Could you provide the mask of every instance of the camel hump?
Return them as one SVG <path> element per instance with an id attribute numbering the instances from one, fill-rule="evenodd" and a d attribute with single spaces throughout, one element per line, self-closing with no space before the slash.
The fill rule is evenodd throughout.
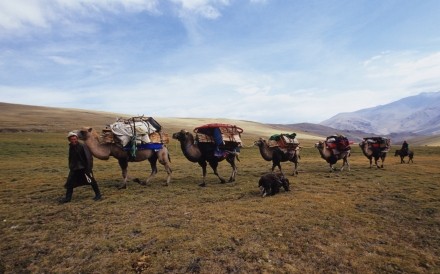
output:
<path id="1" fill-rule="evenodd" d="M 234 125 L 218 123 L 211 123 L 197 127 L 193 130 L 196 134 L 196 141 L 203 143 L 213 143 L 218 146 L 224 146 L 229 148 L 232 147 L 237 147 L 241 146 L 242 141 L 241 140 L 241 134 L 243 131 L 243 129 Z"/>
<path id="2" fill-rule="evenodd" d="M 211 124 L 206 124 L 195 128 L 194 131 L 195 133 L 207 131 L 211 130 L 215 128 L 221 129 L 219 130 L 222 132 L 229 132 L 237 134 L 239 134 L 243 133 L 243 129 L 235 125 L 220 123 L 209 123 Z"/>
<path id="3" fill-rule="evenodd" d="M 150 143 L 157 142 L 158 138 L 162 144 L 168 137 L 162 134 L 154 134 L 157 133 L 161 133 L 162 128 L 158 122 L 152 117 L 137 116 L 126 119 L 120 118 L 114 123 L 109 125 L 109 128 L 114 136 L 119 140 L 124 147 L 131 143 L 135 139 L 137 144 Z"/>
<path id="4" fill-rule="evenodd" d="M 371 137 L 366 137 L 362 139 L 372 148 L 380 149 L 384 151 L 386 150 L 387 151 L 390 149 L 391 145 L 391 139 L 386 137 L 375 136 Z"/>
<path id="5" fill-rule="evenodd" d="M 293 150 L 297 149 L 300 143 L 296 137 L 296 133 L 281 133 L 279 134 L 275 134 L 269 137 L 269 146 L 272 147 L 276 147 L 276 146 L 284 149 Z"/>
<path id="6" fill-rule="evenodd" d="M 151 117 L 146 117 L 140 116 L 142 117 L 133 117 L 128 119 L 124 119 L 120 118 L 114 123 L 110 125 L 110 127 L 114 134 L 121 135 L 128 135 L 128 136 L 149 134 L 161 131 L 162 126 L 161 128 L 160 124 Z"/>
<path id="7" fill-rule="evenodd" d="M 350 144 L 354 143 L 352 142 L 350 142 L 347 137 L 346 137 L 342 135 L 332 135 L 327 137 L 325 142 L 327 147 L 331 149 L 336 149 L 340 151 L 346 151 L 351 149 Z"/>

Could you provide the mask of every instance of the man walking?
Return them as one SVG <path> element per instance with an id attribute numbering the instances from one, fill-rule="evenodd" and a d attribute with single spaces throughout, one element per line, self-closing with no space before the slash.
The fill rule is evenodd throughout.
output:
<path id="1" fill-rule="evenodd" d="M 69 170 L 69 174 L 66 182 L 64 187 L 66 188 L 66 197 L 59 201 L 62 203 L 66 203 L 71 201 L 73 193 L 73 188 L 84 185 L 91 185 L 95 194 L 94 200 L 96 201 L 101 199 L 101 194 L 97 183 L 93 175 L 93 158 L 87 146 L 79 142 L 77 134 L 74 132 L 69 132 L 67 137 L 69 142 L 69 154 L 68 158 Z"/>

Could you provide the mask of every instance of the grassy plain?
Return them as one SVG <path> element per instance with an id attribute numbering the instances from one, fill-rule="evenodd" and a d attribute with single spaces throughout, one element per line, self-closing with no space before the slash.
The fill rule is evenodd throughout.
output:
<path id="1" fill-rule="evenodd" d="M 270 170 L 271 164 L 263 160 L 251 140 L 257 136 L 244 136 L 245 146 L 241 151 L 237 181 L 230 184 L 220 184 L 210 170 L 206 188 L 197 186 L 201 179 L 201 168 L 185 159 L 174 139 L 168 146 L 172 159 L 173 176 L 169 187 L 163 186 L 166 176 L 164 168 L 159 165 L 159 173 L 153 182 L 145 186 L 130 182 L 127 189 L 119 190 L 121 175 L 116 160 L 103 161 L 95 160 L 95 174 L 104 197 L 103 201 L 93 202 L 93 192 L 90 187 L 75 188 L 72 203 L 61 205 L 56 201 L 64 195 L 63 185 L 67 175 L 67 144 L 64 133 L 0 133 L 0 272 L 11 273 L 440 273 L 440 147 L 411 147 L 415 152 L 414 164 L 400 164 L 400 160 L 389 153 L 383 169 L 369 169 L 367 161 L 357 146 L 353 146 L 350 171 L 328 173 L 328 166 L 312 146 L 314 140 L 304 140 L 299 176 L 291 176 L 292 165 L 284 162 L 283 167 L 291 182 L 292 191 L 261 199 L 257 185 L 259 177 Z M 145 179 L 150 170 L 147 162 L 129 164 L 129 177 Z M 218 171 L 227 178 L 231 171 L 224 161 Z"/>

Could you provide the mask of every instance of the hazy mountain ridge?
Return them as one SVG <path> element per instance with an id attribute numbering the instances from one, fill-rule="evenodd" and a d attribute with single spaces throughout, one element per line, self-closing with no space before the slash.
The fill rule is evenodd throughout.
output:
<path id="1" fill-rule="evenodd" d="M 381 105 L 376 107 L 364 109 L 349 113 L 340 113 L 320 123 L 321 125 L 328 126 L 341 130 L 357 130 L 365 132 L 373 132 L 379 135 L 425 135 L 430 136 L 440 134 L 440 92 L 435 92 L 427 93 L 426 92 L 415 96 L 411 96 L 385 105 Z"/>
<path id="2" fill-rule="evenodd" d="M 158 117 L 152 116 L 165 128 L 167 133 L 183 129 L 190 130 L 195 127 L 203 124 L 219 122 L 236 124 L 244 129 L 246 138 L 250 140 L 257 137 L 268 138 L 270 135 L 278 133 L 290 133 L 295 132 L 301 140 L 307 140 L 311 141 L 320 140 L 328 136 L 336 134 L 343 134 L 353 141 L 358 142 L 364 137 L 381 135 L 391 137 L 393 144 L 397 144 L 405 139 L 410 140 L 412 144 L 423 145 L 440 145 L 440 134 L 435 136 L 424 133 L 439 131 L 440 127 L 435 117 L 428 121 L 425 128 L 417 132 L 394 133 L 385 135 L 374 133 L 376 131 L 366 129 L 360 126 L 355 129 L 344 130 L 319 124 L 308 123 L 286 124 L 266 124 L 257 122 L 218 118 L 184 118 Z M 0 132 L 67 132 L 73 129 L 84 126 L 90 126 L 99 130 L 113 122 L 119 117 L 129 117 L 128 115 L 101 111 L 74 109 L 46 107 L 16 104 L 4 103 L 0 102 Z M 427 117 L 430 115 L 425 115 L 422 117 Z M 359 128 L 365 129 L 360 131 Z"/>

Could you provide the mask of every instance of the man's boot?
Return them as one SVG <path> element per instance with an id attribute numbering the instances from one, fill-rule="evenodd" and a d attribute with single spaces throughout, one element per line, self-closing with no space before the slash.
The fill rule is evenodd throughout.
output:
<path id="1" fill-rule="evenodd" d="M 101 200 L 102 196 L 100 192 L 99 188 L 96 181 L 95 182 L 94 177 L 91 184 L 91 185 L 95 193 L 95 197 L 92 199 L 96 201 Z"/>
<path id="2" fill-rule="evenodd" d="M 71 201 L 72 196 L 73 192 L 73 188 L 67 188 L 66 194 L 67 195 L 58 202 L 63 203 L 67 203 Z"/>

